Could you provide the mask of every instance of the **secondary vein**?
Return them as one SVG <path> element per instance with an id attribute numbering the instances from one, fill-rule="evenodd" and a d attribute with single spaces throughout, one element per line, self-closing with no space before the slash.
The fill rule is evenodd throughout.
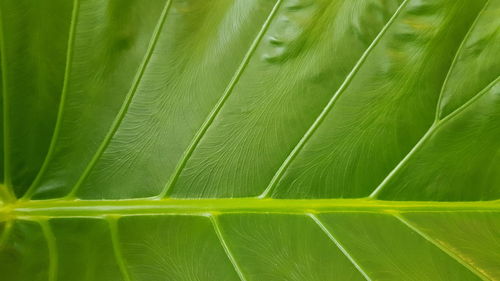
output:
<path id="1" fill-rule="evenodd" d="M 422 137 L 417 143 L 410 151 L 395 167 L 373 191 L 369 197 L 372 198 L 376 198 L 385 187 L 403 166 L 404 167 L 411 158 L 425 143 L 440 127 L 449 122 L 458 116 L 464 110 L 470 106 L 481 97 L 487 93 L 495 85 L 500 82 L 500 76 L 499 76 L 483 89 L 464 104 L 448 115 L 444 118 L 440 120 L 436 120 Z"/>
<path id="2" fill-rule="evenodd" d="M 422 237 L 433 245 L 438 248 L 452 258 L 465 267 L 478 277 L 483 280 L 490 280 L 490 279 L 471 265 L 464 260 L 458 256 L 451 250 L 442 244 L 436 241 L 431 237 L 419 229 L 401 216 L 396 214 L 392 214 L 395 217 L 405 225 L 413 231 Z"/>
<path id="3" fill-rule="evenodd" d="M 2 234 L 0 237 L 0 252 L 4 246 L 9 238 L 12 230 L 13 222 L 12 220 L 8 220 L 5 224 L 5 226 Z"/>
<path id="4" fill-rule="evenodd" d="M 370 281 L 372 280 L 357 261 L 353 258 L 340 242 L 336 239 L 332 232 L 328 230 L 316 215 L 312 214 L 308 214 L 309 216 L 321 229 L 329 238 L 339 249 L 354 266 L 366 280 Z"/>
<path id="5" fill-rule="evenodd" d="M 256 37 L 254 39 L 242 62 L 226 88 L 222 96 L 212 110 L 194 137 L 177 165 L 175 170 L 162 191 L 158 196 L 158 198 L 162 198 L 168 195 L 168 194 L 172 189 L 190 157 L 218 114 L 224 105 L 226 101 L 232 93 L 235 86 L 238 82 L 245 69 L 256 50 L 262 38 L 266 32 L 270 24 L 281 4 L 283 0 L 278 0 L 275 4 Z"/>
<path id="6" fill-rule="evenodd" d="M 124 260 L 121 249 L 119 244 L 120 242 L 118 231 L 117 220 L 119 218 L 112 216 L 108 216 L 107 219 L 109 225 L 112 244 L 115 257 L 117 263 L 123 277 L 125 281 L 131 281 L 131 279 Z"/>
<path id="7" fill-rule="evenodd" d="M 241 280 L 242 281 L 246 281 L 246 279 L 236 260 L 233 255 L 225 240 L 219 225 L 216 215 L 210 215 L 210 219 L 212 223 L 217 236 L 228 258 L 231 262 L 236 272 Z"/>
<path id="8" fill-rule="evenodd" d="M 33 195 L 44 174 L 47 169 L 55 151 L 58 138 L 61 129 L 64 112 L 65 103 L 69 85 L 69 77 L 71 74 L 71 67 L 73 55 L 76 29 L 79 11 L 79 0 L 73 0 L 73 7 L 68 40 L 68 45 L 67 49 L 65 71 L 61 95 L 56 122 L 48 150 L 43 163 L 37 175 L 26 192 L 21 199 L 26 200 L 30 199 Z"/>
<path id="9" fill-rule="evenodd" d="M 458 60 L 458 58 L 464 47 L 474 28 L 479 20 L 481 16 L 484 12 L 489 3 L 489 0 L 485 2 L 485 3 L 481 10 L 478 13 L 472 24 L 469 27 L 466 33 L 455 54 L 447 74 L 442 86 L 439 96 L 437 104 L 436 111 L 435 120 L 439 120 L 439 111 L 442 101 L 442 97 L 449 78 Z"/>
<path id="10" fill-rule="evenodd" d="M 487 86 L 463 105 L 451 113 L 443 119 L 439 119 L 439 108 L 440 108 L 445 87 L 462 49 L 473 30 L 490 1 L 488 0 L 476 16 L 473 22 L 469 27 L 460 45 L 456 51 L 448 72 L 443 83 L 438 99 L 434 122 L 428 130 L 409 152 L 390 172 L 383 180 L 372 192 L 369 196 L 371 198 L 376 198 L 387 183 L 401 168 L 420 148 L 424 143 L 434 132 L 440 124 L 447 121 L 467 107 L 487 90 L 495 83 L 493 82 Z"/>
<path id="11" fill-rule="evenodd" d="M 118 129 L 125 116 L 128 109 L 143 77 L 150 60 L 152 56 L 167 18 L 168 12 L 171 6 L 172 0 L 168 0 L 165 5 L 157 25 L 153 33 L 151 42 L 147 49 L 145 57 L 137 73 L 133 84 L 125 99 L 125 101 L 115 119 L 110 129 L 95 154 L 76 183 L 66 197 L 67 198 L 74 198 L 79 188 L 87 177 L 111 141 L 112 138 Z"/>
<path id="12" fill-rule="evenodd" d="M 4 183 L 7 190 L 2 196 L 6 201 L 10 202 L 15 200 L 15 197 L 11 182 L 10 175 L 10 134 L 9 101 L 7 91 L 7 74 L 5 42 L 4 35 L 2 10 L 0 6 L 0 46 L 1 66 L 2 86 L 3 128 L 3 157 L 4 167 L 3 171 L 4 177 Z"/>
<path id="13" fill-rule="evenodd" d="M 58 262 L 58 258 L 57 247 L 54 235 L 49 224 L 47 220 L 43 219 L 37 221 L 41 227 L 44 237 L 47 243 L 48 250 L 49 256 L 49 262 L 48 281 L 57 281 Z"/>
<path id="14" fill-rule="evenodd" d="M 317 129 L 321 124 L 335 104 L 343 92 L 347 89 L 354 77 L 365 61 L 368 56 L 378 43 L 382 37 L 392 24 L 409 1 L 410 0 L 404 0 L 389 20 L 374 39 L 362 55 L 337 91 L 334 94 L 330 100 L 316 119 L 287 157 L 277 171 L 264 191 L 259 197 L 260 198 L 268 197 L 269 193 L 274 189 L 288 167 Z"/>

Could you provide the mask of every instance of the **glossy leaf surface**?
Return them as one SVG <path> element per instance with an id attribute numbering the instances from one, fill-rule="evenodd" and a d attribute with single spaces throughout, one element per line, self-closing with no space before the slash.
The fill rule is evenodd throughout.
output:
<path id="1" fill-rule="evenodd" d="M 0 2 L 2 97 L 2 183 L 0 187 L 0 280 L 141 281 L 184 280 L 500 280 L 500 1 L 496 0 L 110 0 L 39 1 L 29 0 L 4 0 Z"/>

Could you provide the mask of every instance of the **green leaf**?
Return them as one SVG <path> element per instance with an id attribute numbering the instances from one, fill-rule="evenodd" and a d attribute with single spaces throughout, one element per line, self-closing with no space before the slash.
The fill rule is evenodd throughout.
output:
<path id="1" fill-rule="evenodd" d="M 2 148 L 0 199 L 0 281 L 50 281 L 271 280 L 500 280 L 500 60 L 500 0 L 120 0 L 84 0 L 64 1 L 4 0 L 0 2 Z"/>

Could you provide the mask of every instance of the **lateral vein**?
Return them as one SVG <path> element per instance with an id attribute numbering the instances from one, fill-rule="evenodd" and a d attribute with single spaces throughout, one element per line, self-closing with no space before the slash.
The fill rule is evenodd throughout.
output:
<path id="1" fill-rule="evenodd" d="M 302 149 L 321 124 L 344 91 L 345 91 L 352 81 L 354 77 L 365 61 L 368 56 L 378 43 L 383 36 L 409 1 L 410 0 L 404 0 L 389 20 L 384 26 L 368 47 L 361 56 L 351 71 L 347 76 L 338 90 L 337 90 L 310 127 L 302 137 L 281 165 L 262 194 L 257 197 L 262 198 L 268 197 L 269 194 L 279 182 L 287 168 Z"/>
<path id="2" fill-rule="evenodd" d="M 125 281 L 131 281 L 131 279 L 124 259 L 122 253 L 119 243 L 120 239 L 119 238 L 117 223 L 117 217 L 109 216 L 108 215 L 107 220 L 109 225 L 112 244 L 115 257 L 117 263 L 121 273 Z"/>
<path id="3" fill-rule="evenodd" d="M 69 78 L 71 74 L 71 67 L 73 56 L 75 37 L 77 23 L 79 11 L 79 0 L 73 0 L 73 7 L 68 40 L 68 44 L 66 54 L 66 63 L 63 84 L 56 122 L 49 146 L 48 150 L 43 163 L 35 178 L 26 192 L 21 198 L 21 200 L 29 200 L 33 195 L 37 187 L 46 171 L 55 151 L 57 140 L 61 129 L 65 103 L 68 90 Z"/>
<path id="4" fill-rule="evenodd" d="M 214 214 L 210 215 L 210 219 L 212 223 L 217 236 L 228 258 L 231 262 L 236 272 L 241 280 L 242 281 L 246 281 L 246 279 L 235 258 L 234 257 L 225 240 L 219 225 L 218 219 Z"/>
<path id="5" fill-rule="evenodd" d="M 162 198 L 168 195 L 177 180 L 192 154 L 210 126 L 224 105 L 226 101 L 232 93 L 235 86 L 238 82 L 261 40 L 273 19 L 283 0 L 278 0 L 272 9 L 259 32 L 253 41 L 243 60 L 225 90 L 222 96 L 212 110 L 194 137 L 178 163 L 171 177 L 162 191 L 158 196 L 158 198 Z"/>
<path id="6" fill-rule="evenodd" d="M 37 221 L 41 227 L 44 237 L 47 243 L 49 258 L 48 281 L 57 281 L 58 262 L 58 258 L 57 247 L 54 235 L 49 224 L 47 220 L 43 219 Z"/>
<path id="7" fill-rule="evenodd" d="M 428 235 L 422 231 L 398 214 L 393 214 L 393 216 L 413 231 L 429 242 L 434 246 L 438 248 L 450 257 L 465 267 L 478 277 L 483 280 L 490 280 L 490 279 L 466 261 L 458 256 L 451 250 Z"/>
<path id="8" fill-rule="evenodd" d="M 441 120 L 436 120 L 427 131 L 410 151 L 391 171 L 384 179 L 373 191 L 369 196 L 369 198 L 376 198 L 385 187 L 387 184 L 395 175 L 411 158 L 423 145 L 440 127 L 454 119 L 461 112 L 467 108 L 471 105 L 477 100 L 485 94 L 496 84 L 500 81 L 500 76 L 499 76 L 483 89 L 474 96 L 468 101 Z"/>
<path id="9" fill-rule="evenodd" d="M 308 215 L 321 229 L 329 238 L 339 249 L 354 266 L 365 279 L 369 281 L 373 281 L 372 280 L 357 261 L 353 258 L 345 248 L 326 227 L 315 214 L 309 214 Z"/>
<path id="10" fill-rule="evenodd" d="M 15 201 L 15 197 L 11 182 L 10 176 L 10 131 L 9 104 L 9 100 L 7 92 L 7 68 L 5 56 L 6 56 L 5 43 L 3 27 L 3 12 L 0 6 L 0 52 L 1 62 L 2 90 L 3 124 L 3 159 L 4 165 L 2 173 L 4 174 L 5 193 L 2 187 L 1 198 L 3 198 L 8 202 Z"/>
<path id="11" fill-rule="evenodd" d="M 464 47 L 466 43 L 466 42 L 480 18 L 481 16 L 484 12 L 489 3 L 489 0 L 487 0 L 482 8 L 478 13 L 472 24 L 469 27 L 466 33 L 455 54 L 449 69 L 442 86 L 439 96 L 437 104 L 436 111 L 435 120 L 439 120 L 439 109 L 442 102 L 442 98 L 444 90 L 447 84 L 449 78 L 458 60 L 458 58 Z"/>
<path id="12" fill-rule="evenodd" d="M 10 236 L 10 234 L 12 230 L 13 221 L 12 220 L 8 220 L 10 221 L 7 221 L 2 234 L 0 237 L 0 251 L 1 251 L 3 247 L 7 242 Z"/>
<path id="13" fill-rule="evenodd" d="M 111 127 L 98 149 L 86 167 L 79 179 L 65 198 L 74 198 L 76 193 L 95 165 L 111 141 L 112 138 L 118 129 L 125 116 L 128 109 L 143 77 L 150 60 L 152 56 L 167 18 L 168 12 L 171 6 L 172 0 L 168 0 L 165 5 L 157 25 L 154 31 L 144 59 L 137 73 L 133 84 L 129 92 L 126 97 L 124 102 Z"/>

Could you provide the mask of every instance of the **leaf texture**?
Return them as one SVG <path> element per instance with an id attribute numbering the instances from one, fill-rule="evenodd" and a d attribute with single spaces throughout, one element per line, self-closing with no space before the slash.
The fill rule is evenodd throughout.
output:
<path id="1" fill-rule="evenodd" d="M 0 280 L 96 281 L 227 280 L 500 280 L 500 93 L 499 26 L 500 0 L 467 0 L 106 0 L 43 1 L 5 0 L 0 2 L 2 149 L 0 197 Z"/>

